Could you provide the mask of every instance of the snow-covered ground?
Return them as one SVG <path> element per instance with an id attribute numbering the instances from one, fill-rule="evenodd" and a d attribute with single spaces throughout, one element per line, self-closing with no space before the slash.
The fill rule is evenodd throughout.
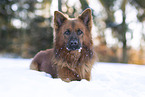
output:
<path id="1" fill-rule="evenodd" d="M 50 75 L 43 72 L 34 71 L 29 69 L 29 65 L 31 61 L 31 59 L 18 59 L 4 58 L 0 58 L 0 97 L 145 97 L 145 66 L 127 64 L 103 63 L 96 63 L 92 71 L 92 80 L 89 82 L 85 80 L 79 81 L 75 81 L 68 83 L 61 81 L 59 78 L 55 79 L 51 78 Z"/>

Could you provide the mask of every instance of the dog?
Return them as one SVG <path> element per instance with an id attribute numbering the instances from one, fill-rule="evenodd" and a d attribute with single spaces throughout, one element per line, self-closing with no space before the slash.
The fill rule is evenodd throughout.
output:
<path id="1" fill-rule="evenodd" d="M 75 81 L 79 81 L 83 79 L 90 81 L 91 75 L 91 71 L 96 58 L 96 55 L 93 48 L 93 43 L 91 34 L 92 26 L 92 13 L 90 8 L 89 8 L 84 11 L 76 18 L 69 18 L 67 17 L 62 13 L 58 11 L 55 11 L 54 14 L 54 47 L 51 49 L 46 49 L 48 50 L 38 52 L 33 59 L 31 65 L 30 64 L 30 69 L 34 70 L 43 71 L 50 74 L 54 78 L 60 78 L 64 81 L 66 82 Z"/>

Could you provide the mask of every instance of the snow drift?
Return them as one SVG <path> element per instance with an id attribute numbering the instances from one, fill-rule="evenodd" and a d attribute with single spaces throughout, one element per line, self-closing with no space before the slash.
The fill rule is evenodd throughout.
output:
<path id="1" fill-rule="evenodd" d="M 92 71 L 92 78 L 90 82 L 89 82 L 85 80 L 79 81 L 75 81 L 68 83 L 65 82 L 58 78 L 54 79 L 50 77 L 50 75 L 43 72 L 34 71 L 29 69 L 29 64 L 30 66 L 31 59 L 16 59 L 4 58 L 0 58 L 0 97 L 145 97 L 145 66 L 136 65 L 130 64 L 122 64 L 116 63 L 118 64 L 112 63 L 98 63 L 94 64 L 94 67 Z"/>

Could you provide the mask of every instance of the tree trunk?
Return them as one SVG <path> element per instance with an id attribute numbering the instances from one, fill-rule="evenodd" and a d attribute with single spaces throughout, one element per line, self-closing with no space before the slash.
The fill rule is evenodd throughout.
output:
<path id="1" fill-rule="evenodd" d="M 127 48 L 126 41 L 127 43 L 126 38 L 125 39 L 126 35 L 125 35 L 125 38 L 123 35 L 124 40 L 123 41 L 123 50 L 122 61 L 123 63 L 127 63 L 128 61 Z M 123 33 L 124 33 L 124 32 L 123 31 Z"/>
<path id="2" fill-rule="evenodd" d="M 84 10 L 89 7 L 89 6 L 86 0 L 80 0 L 81 6 L 83 10 Z"/>
<path id="3" fill-rule="evenodd" d="M 122 61 L 123 63 L 127 63 L 128 61 L 127 47 L 126 33 L 127 31 L 127 25 L 125 21 L 126 20 L 125 11 L 123 11 L 123 17 L 122 28 L 122 32 L 121 32 L 123 37 L 123 41 L 122 39 L 123 45 L 123 50 Z"/>
<path id="4" fill-rule="evenodd" d="M 62 5 L 61 7 L 62 3 L 62 0 L 58 0 L 58 10 L 62 12 Z"/>
<path id="5" fill-rule="evenodd" d="M 123 20 L 121 26 L 122 24 L 122 31 L 119 33 L 122 33 L 123 38 L 122 36 L 123 40 L 122 39 L 123 46 L 123 50 L 122 61 L 123 63 L 127 63 L 128 61 L 127 47 L 126 33 L 127 31 L 127 25 L 125 21 L 126 19 L 125 11 L 127 2 L 127 0 L 123 0 L 122 4 L 121 9 L 123 13 L 122 12 Z"/>

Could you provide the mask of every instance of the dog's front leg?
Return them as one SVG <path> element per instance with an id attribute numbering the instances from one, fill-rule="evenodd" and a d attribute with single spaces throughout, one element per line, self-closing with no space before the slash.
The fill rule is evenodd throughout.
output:
<path id="1" fill-rule="evenodd" d="M 63 81 L 68 82 L 75 80 L 80 81 L 81 79 L 79 75 L 73 71 L 71 70 L 67 67 L 61 67 L 59 68 L 58 69 L 58 77 L 62 79 Z"/>

